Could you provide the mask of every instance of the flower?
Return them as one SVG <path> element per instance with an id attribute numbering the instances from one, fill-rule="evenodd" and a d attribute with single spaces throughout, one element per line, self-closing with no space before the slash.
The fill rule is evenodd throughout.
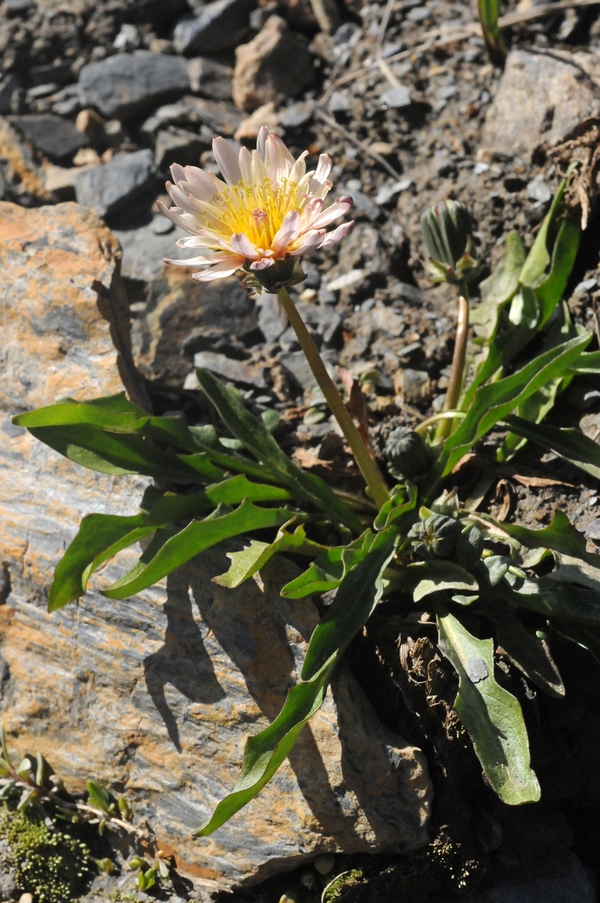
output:
<path id="1" fill-rule="evenodd" d="M 202 267 L 192 277 L 197 281 L 204 282 L 226 277 L 243 268 L 265 285 L 291 284 L 294 267 L 300 257 L 343 238 L 351 229 L 353 222 L 345 223 L 327 233 L 327 227 L 352 207 L 351 197 L 340 197 L 324 210 L 324 200 L 332 186 L 328 178 L 333 162 L 328 154 L 321 154 L 316 170 L 306 172 L 305 151 L 296 161 L 282 140 L 265 126 L 258 134 L 256 150 L 251 152 L 243 146 L 239 152 L 221 136 L 213 140 L 214 154 L 224 180 L 197 167 L 173 164 L 171 171 L 174 183 L 167 182 L 166 188 L 175 206 L 169 209 L 159 202 L 161 212 L 191 235 L 178 241 L 176 246 L 194 248 L 198 256 L 183 260 L 165 259 L 168 264 Z"/>

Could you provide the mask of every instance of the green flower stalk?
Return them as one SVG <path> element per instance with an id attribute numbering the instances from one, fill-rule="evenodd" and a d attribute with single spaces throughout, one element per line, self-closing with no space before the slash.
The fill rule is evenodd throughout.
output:
<path id="1" fill-rule="evenodd" d="M 459 287 L 457 330 L 449 384 L 444 405 L 444 412 L 453 411 L 457 408 L 464 380 L 469 320 L 468 282 L 476 275 L 477 266 L 472 239 L 472 223 L 467 207 L 460 202 L 448 200 L 425 211 L 421 218 L 423 238 L 430 257 L 427 266 L 431 281 L 439 283 L 445 282 Z M 455 421 L 451 418 L 440 419 L 436 433 L 436 439 L 441 442 L 450 434 Z"/>

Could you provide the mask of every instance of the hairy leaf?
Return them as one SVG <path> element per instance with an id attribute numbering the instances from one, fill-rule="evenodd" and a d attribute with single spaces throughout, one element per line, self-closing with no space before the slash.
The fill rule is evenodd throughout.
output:
<path id="1" fill-rule="evenodd" d="M 448 475 L 464 454 L 471 450 L 475 443 L 498 423 L 503 420 L 530 396 L 549 381 L 562 375 L 579 356 L 591 339 L 591 334 L 586 334 L 547 351 L 513 374 L 481 388 L 476 395 L 465 417 L 454 433 L 446 440 L 440 459 L 444 476 Z"/>
<path id="2" fill-rule="evenodd" d="M 289 551 L 298 554 L 319 554 L 325 547 L 307 539 L 304 527 L 300 524 L 293 533 L 289 533 L 284 529 L 290 524 L 285 524 L 278 532 L 275 540 L 269 543 L 251 539 L 249 546 L 239 552 L 227 553 L 227 557 L 231 559 L 231 566 L 227 572 L 214 578 L 214 582 L 219 585 L 231 588 L 237 587 L 260 570 L 276 553 Z"/>
<path id="3" fill-rule="evenodd" d="M 302 598 L 315 593 L 322 593 L 337 588 L 351 568 L 364 559 L 370 551 L 375 540 L 375 534 L 370 531 L 366 531 L 361 536 L 346 546 L 330 548 L 316 559 L 305 572 L 284 586 L 281 591 L 282 597 L 295 599 Z"/>
<path id="4" fill-rule="evenodd" d="M 258 507 L 246 500 L 235 510 L 221 515 L 218 508 L 214 515 L 201 521 L 193 521 L 181 531 L 171 535 L 166 534 L 162 537 L 157 533 L 155 539 L 141 557 L 139 563 L 129 572 L 102 593 L 110 598 L 126 598 L 152 585 L 201 552 L 223 540 L 255 530 L 278 526 L 290 520 L 294 513 L 288 509 L 267 509 Z"/>
<path id="5" fill-rule="evenodd" d="M 457 618 L 440 605 L 436 607 L 441 650 L 456 670 L 459 680 L 459 688 L 455 703 L 455 709 L 470 737 L 486 777 L 495 791 L 505 804 L 514 805 L 537 801 L 540 797 L 539 783 L 531 767 L 527 733 L 521 709 L 517 699 L 497 684 L 494 678 L 494 645 L 491 639 L 481 640 L 471 635 Z"/>
<path id="6" fill-rule="evenodd" d="M 495 624 L 495 638 L 511 661 L 537 686 L 554 697 L 563 697 L 565 693 L 564 685 L 546 642 L 527 630 L 520 619 L 505 606 L 499 606 L 492 603 L 485 608 L 484 613 Z"/>
<path id="7" fill-rule="evenodd" d="M 300 682 L 289 690 L 285 705 L 276 720 L 263 731 L 247 740 L 241 775 L 233 791 L 219 803 L 209 821 L 195 832 L 195 836 L 206 836 L 212 833 L 255 797 L 275 773 L 294 745 L 302 728 L 322 704 L 328 683 L 334 668 L 353 636 L 360 630 L 379 601 L 383 591 L 382 574 L 394 553 L 396 536 L 394 530 L 378 534 L 370 555 L 348 574 L 340 587 L 335 601 L 315 630 L 308 647 Z"/>
<path id="8" fill-rule="evenodd" d="M 600 445 L 578 430 L 570 428 L 559 428 L 546 425 L 531 423 L 515 415 L 506 415 L 501 418 L 513 432 L 559 455 L 585 472 L 600 479 Z"/>
<path id="9" fill-rule="evenodd" d="M 478 589 L 478 584 L 475 578 L 465 569 L 452 561 L 440 560 L 432 560 L 424 562 L 419 562 L 409 565 L 405 570 L 409 582 L 417 581 L 412 592 L 414 601 L 418 602 L 426 596 L 445 590 L 458 590 L 474 592 Z"/>
<path id="10" fill-rule="evenodd" d="M 271 434 L 261 421 L 250 414 L 233 391 L 208 371 L 198 369 L 197 374 L 200 385 L 228 428 L 258 460 L 267 465 L 278 476 L 282 483 L 292 489 L 299 497 L 311 502 L 329 515 L 357 531 L 362 529 L 359 519 L 339 499 L 329 488 L 326 483 L 313 475 L 303 472 L 284 454 Z"/>

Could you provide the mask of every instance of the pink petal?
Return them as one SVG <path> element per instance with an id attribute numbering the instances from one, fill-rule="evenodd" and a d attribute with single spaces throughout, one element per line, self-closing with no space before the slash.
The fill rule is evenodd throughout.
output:
<path id="1" fill-rule="evenodd" d="M 354 224 L 354 220 L 349 222 L 342 224 L 331 232 L 327 234 L 320 247 L 325 247 L 342 239 L 350 232 Z"/>
<path id="2" fill-rule="evenodd" d="M 282 253 L 298 236 L 301 228 L 301 219 L 300 215 L 297 211 L 293 210 L 287 213 L 283 219 L 281 227 L 275 235 L 271 244 L 271 248 L 275 255 Z"/>
<path id="3" fill-rule="evenodd" d="M 262 126 L 258 133 L 257 140 L 256 148 L 259 156 L 261 160 L 265 160 L 266 145 L 266 141 L 270 133 L 270 129 L 266 126 Z"/>
<path id="4" fill-rule="evenodd" d="M 274 260 L 267 257 L 263 257 L 253 262 L 250 266 L 250 270 L 262 270 L 274 265 Z"/>
<path id="5" fill-rule="evenodd" d="M 294 164 L 294 159 L 284 143 L 276 134 L 272 133 L 268 136 L 266 143 L 265 163 L 269 176 L 277 187 L 283 178 L 287 178 L 290 170 Z"/>
<path id="6" fill-rule="evenodd" d="M 247 183 L 251 183 L 252 179 L 252 156 L 246 147 L 242 147 L 240 151 L 239 160 L 240 171 L 242 180 Z"/>
<path id="7" fill-rule="evenodd" d="M 315 180 L 323 184 L 327 179 L 332 167 L 332 158 L 328 153 L 320 155 L 316 171 L 314 175 Z"/>
<path id="8" fill-rule="evenodd" d="M 231 144 L 221 137 L 217 137 L 213 141 L 212 145 L 214 154 L 221 173 L 226 182 L 231 186 L 235 185 L 241 180 L 241 176 L 239 164 L 239 154 Z"/>
<path id="9" fill-rule="evenodd" d="M 167 208 L 162 202 L 158 201 L 157 206 L 161 213 L 171 220 L 176 225 L 184 229 L 185 231 L 193 233 L 195 231 L 192 223 L 183 216 L 183 211 L 179 208 Z"/>
<path id="10" fill-rule="evenodd" d="M 311 227 L 316 229 L 326 227 L 336 219 L 348 212 L 353 205 L 352 197 L 346 196 L 336 200 L 319 216 L 310 223 Z"/>
<path id="11" fill-rule="evenodd" d="M 198 282 L 206 282 L 228 277 L 233 274 L 244 265 L 244 259 L 231 257 L 230 262 L 223 262 L 198 273 L 193 273 L 192 278 Z"/>
<path id="12" fill-rule="evenodd" d="M 214 197 L 216 193 L 216 187 L 210 176 L 198 167 L 187 166 L 184 170 L 184 178 L 195 197 L 202 201 L 211 201 Z"/>
<path id="13" fill-rule="evenodd" d="M 323 238 L 325 234 L 325 230 L 316 230 L 304 233 L 299 243 L 294 250 L 289 251 L 290 256 L 302 256 L 314 250 L 322 245 Z"/>
<path id="14" fill-rule="evenodd" d="M 256 247 L 252 244 L 247 236 L 242 233 L 236 233 L 231 237 L 230 244 L 233 251 L 247 259 L 256 259 L 258 255 Z"/>
<path id="15" fill-rule="evenodd" d="M 178 183 L 180 181 L 185 180 L 185 169 L 179 164 L 175 163 L 170 166 L 170 170 L 174 183 Z"/>

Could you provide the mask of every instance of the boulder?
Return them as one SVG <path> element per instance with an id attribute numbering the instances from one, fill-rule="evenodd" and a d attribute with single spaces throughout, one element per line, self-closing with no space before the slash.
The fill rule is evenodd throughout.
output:
<path id="1" fill-rule="evenodd" d="M 508 56 L 498 90 L 486 118 L 482 136 L 482 147 L 510 155 L 519 155 L 528 159 L 536 148 L 543 143 L 554 145 L 564 141 L 578 124 L 588 117 L 600 115 L 600 53 L 593 53 L 558 51 L 543 53 L 533 49 L 514 49 Z"/>
<path id="2" fill-rule="evenodd" d="M 250 13 L 255 5 L 255 0 L 212 0 L 212 2 L 202 3 L 194 16 L 185 16 L 175 26 L 173 40 L 176 51 L 181 54 L 216 54 L 235 47 L 248 33 Z"/>
<path id="3" fill-rule="evenodd" d="M 145 403 L 129 351 L 127 307 L 118 276 L 118 245 L 96 215 L 71 203 L 28 211 L 0 204 L 0 296 L 4 333 L 0 405 L 4 416 L 0 438 L 1 523 L 0 560 L 5 561 L 7 590 L 0 595 L 3 716 L 15 752 L 41 751 L 71 787 L 83 787 L 89 778 L 126 792 L 137 817 L 154 827 L 160 848 L 175 855 L 179 869 L 211 889 L 263 879 L 323 853 L 407 851 L 426 843 L 432 790 L 423 754 L 381 726 L 355 680 L 341 669 L 325 702 L 274 779 L 246 809 L 207 840 L 194 840 L 190 835 L 237 780 L 245 738 L 273 720 L 298 675 L 308 639 L 319 617 L 311 600 L 282 601 L 277 589 L 296 572 L 283 558 L 234 592 L 210 581 L 229 566 L 222 548 L 204 553 L 162 584 L 123 602 L 108 601 L 96 590 L 117 578 L 134 560 L 131 552 L 108 566 L 83 600 L 51 615 L 46 612 L 47 589 L 53 569 L 85 512 L 132 513 L 147 481 L 138 477 L 98 475 L 70 463 L 9 422 L 10 414 L 66 396 L 92 397 L 126 388 L 133 400 Z"/>
<path id="4" fill-rule="evenodd" d="M 84 206 L 90 207 L 102 216 L 109 216 L 125 208 L 156 184 L 156 168 L 153 152 L 147 148 L 133 152 L 117 154 L 110 162 L 99 166 L 94 166 L 77 173 L 74 182 L 77 201 Z"/>
<path id="5" fill-rule="evenodd" d="M 88 144 L 87 138 L 79 132 L 69 120 L 50 113 L 43 114 L 31 114 L 11 117 L 11 122 L 31 145 L 51 160 L 59 163 L 70 162 L 78 150 Z"/>
<path id="6" fill-rule="evenodd" d="M 130 53 L 121 53 L 82 67 L 79 80 L 79 89 L 83 104 L 98 110 L 103 116 L 122 120 L 140 115 L 162 103 L 175 99 L 188 91 L 190 87 L 185 61 L 175 56 L 169 56 L 144 50 L 137 50 Z"/>
<path id="7" fill-rule="evenodd" d="M 293 32 L 280 16 L 270 16 L 262 29 L 253 40 L 236 48 L 236 62 L 233 79 L 233 98 L 236 106 L 247 111 L 252 111 L 268 103 L 281 104 L 286 98 L 297 96 L 313 79 L 313 67 L 307 41 L 304 37 Z"/>

